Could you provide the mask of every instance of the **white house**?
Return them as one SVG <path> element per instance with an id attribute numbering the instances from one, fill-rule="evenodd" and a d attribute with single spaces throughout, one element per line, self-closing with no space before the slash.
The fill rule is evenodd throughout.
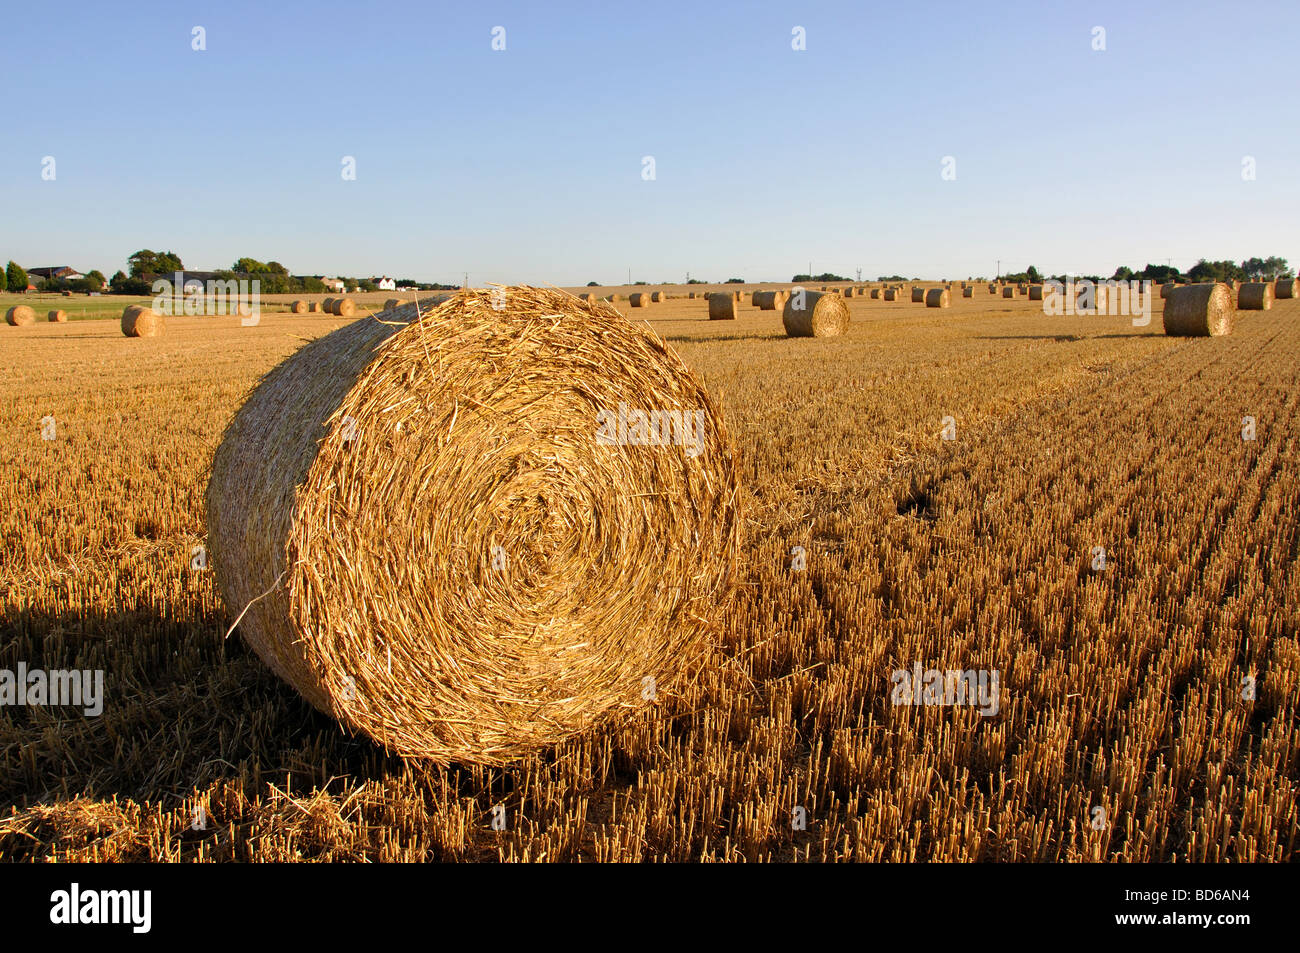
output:
<path id="1" fill-rule="evenodd" d="M 376 278 L 372 276 L 371 280 L 379 290 L 396 290 L 396 284 L 395 279 L 385 276 Z"/>

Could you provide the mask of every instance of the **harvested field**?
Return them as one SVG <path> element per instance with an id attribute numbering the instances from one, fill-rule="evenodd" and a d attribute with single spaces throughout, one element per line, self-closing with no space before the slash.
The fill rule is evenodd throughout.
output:
<path id="1" fill-rule="evenodd" d="M 60 708 L 0 708 L 6 771 L 0 775 L 0 857 L 17 860 L 1124 860 L 1295 860 L 1300 652 L 1298 421 L 1300 301 L 1242 315 L 1228 337 L 1167 338 L 1159 308 L 1147 328 L 1121 318 L 1045 317 L 1037 301 L 956 298 L 944 320 L 855 296 L 849 328 L 836 339 L 792 342 L 771 313 L 747 309 L 726 324 L 710 324 L 702 301 L 682 298 L 642 313 L 718 400 L 740 454 L 746 526 L 737 599 L 718 630 L 715 657 L 678 691 L 660 693 L 623 722 L 504 767 L 431 768 L 390 757 L 363 736 L 349 736 L 273 674 L 244 642 L 196 555 L 206 541 L 202 490 L 222 429 L 258 379 L 308 341 L 349 322 L 327 315 L 264 314 L 259 325 L 171 316 L 161 339 L 126 340 L 114 319 L 0 328 L 6 391 L 0 402 L 0 535 L 0 665 L 104 670 L 103 715 Z M 894 704 L 892 673 L 916 667 L 999 672 L 999 708 Z M 207 833 L 189 829 L 197 805 L 214 821 Z M 39 417 L 58 420 L 57 440 L 41 440 Z M 494 805 L 510 812 L 506 831 L 491 829 Z M 791 830 L 793 807 L 806 808 L 807 830 Z"/>

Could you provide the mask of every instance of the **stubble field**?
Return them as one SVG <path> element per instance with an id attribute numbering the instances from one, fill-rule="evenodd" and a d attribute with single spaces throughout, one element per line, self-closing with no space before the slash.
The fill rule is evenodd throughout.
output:
<path id="1" fill-rule="evenodd" d="M 104 669 L 106 702 L 99 718 L 66 708 L 0 707 L 0 857 L 11 860 L 1294 860 L 1296 843 L 1300 590 L 1296 412 L 1300 397 L 1300 302 L 1242 315 L 1231 337 L 1165 338 L 1158 300 L 1150 327 L 1133 327 L 1127 318 L 1044 317 L 1040 303 L 977 292 L 945 311 L 855 297 L 846 338 L 786 339 L 779 314 L 742 307 L 738 321 L 708 322 L 705 301 L 679 298 L 624 314 L 649 321 L 718 397 L 740 453 L 747 528 L 738 588 L 711 663 L 622 723 L 503 770 L 405 764 L 312 710 L 227 629 L 233 620 L 190 555 L 205 539 L 202 500 L 209 463 L 224 426 L 258 378 L 290 353 L 348 319 L 265 313 L 255 328 L 231 318 L 170 318 L 164 337 L 125 340 L 112 319 L 0 330 L 0 668 Z M 999 710 L 892 704 L 892 671 L 922 668 L 998 671 Z M 492 829 L 495 806 L 505 806 L 506 830 Z"/>

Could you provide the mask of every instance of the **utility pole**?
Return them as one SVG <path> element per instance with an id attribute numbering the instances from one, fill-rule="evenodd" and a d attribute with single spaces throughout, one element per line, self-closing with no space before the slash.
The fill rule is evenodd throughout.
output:
<path id="1" fill-rule="evenodd" d="M 468 289 L 469 285 L 468 284 L 468 275 L 466 271 L 464 274 L 464 281 L 463 288 Z"/>
<path id="2" fill-rule="evenodd" d="M 857 281 L 860 283 L 862 280 L 862 268 L 858 267 L 857 270 Z"/>
<path id="3" fill-rule="evenodd" d="M 1000 273 L 1001 269 L 1000 264 L 1000 258 L 997 262 L 997 273 L 994 279 L 1000 279 Z"/>
<path id="4" fill-rule="evenodd" d="M 632 283 L 631 274 L 631 270 L 629 266 L 628 271 L 628 277 L 627 284 L 630 286 Z"/>

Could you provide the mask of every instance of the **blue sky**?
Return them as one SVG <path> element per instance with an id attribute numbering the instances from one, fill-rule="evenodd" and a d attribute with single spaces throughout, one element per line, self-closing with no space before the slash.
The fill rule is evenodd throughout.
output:
<path id="1" fill-rule="evenodd" d="M 1110 273 L 1116 265 L 1277 254 L 1300 262 L 1293 224 L 1300 218 L 1300 132 L 1294 100 L 1296 6 L 1280 3 L 600 3 L 173 3 L 46 3 L 6 20 L 0 39 L 7 84 L 4 148 L 0 150 L 0 259 L 114 271 L 139 247 L 177 251 L 192 269 L 226 267 L 239 256 L 279 260 L 296 273 L 379 274 L 443 281 L 557 283 L 683 280 L 785 280 L 805 270 L 953 278 L 1024 269 Z M 356 157 L 356 181 L 341 178 L 343 156 Z M 206 30 L 206 51 L 191 49 L 194 26 Z M 55 157 L 55 180 L 41 180 L 43 157 Z M 491 49 L 494 26 L 505 27 L 505 51 Z M 1244 156 L 1255 158 L 1256 180 L 1242 180 Z M 943 157 L 955 158 L 956 179 L 941 178 Z M 1105 27 L 1105 51 L 1092 50 L 1095 26 Z M 655 179 L 642 179 L 643 156 L 654 156 Z M 791 49 L 796 25 L 806 32 L 806 50 Z"/>

